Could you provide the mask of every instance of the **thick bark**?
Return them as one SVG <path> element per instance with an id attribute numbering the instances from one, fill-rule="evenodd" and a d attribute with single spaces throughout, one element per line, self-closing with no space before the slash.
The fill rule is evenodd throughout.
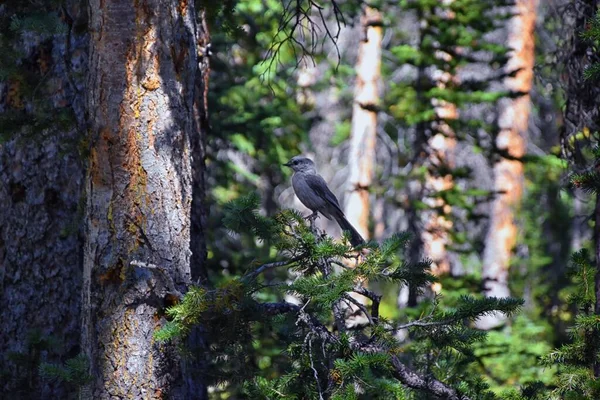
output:
<path id="1" fill-rule="evenodd" d="M 81 131 L 77 129 L 77 121 L 84 119 L 78 104 L 82 104 L 82 80 L 70 74 L 74 68 L 85 68 L 85 36 L 71 34 L 71 29 L 62 34 L 48 35 L 31 33 L 19 36 L 12 45 L 25 53 L 19 62 L 19 71 L 37 87 L 34 98 L 17 90 L 8 91 L 10 83 L 0 81 L 0 116 L 20 115 L 24 117 L 22 125 L 10 134 L 8 126 L 0 126 L 0 202 L 0 318 L 0 399 L 43 399 L 66 398 L 69 388 L 62 382 L 43 381 L 37 376 L 40 362 L 59 363 L 79 352 L 79 332 L 81 269 L 79 226 L 82 216 L 79 207 L 84 174 L 80 156 Z M 11 7 L 21 8 L 16 4 L 0 6 L 0 19 L 22 16 Z M 63 18 L 70 18 L 66 13 L 79 14 L 78 7 L 66 2 Z M 70 119 L 58 123 L 52 119 L 55 114 Z M 43 110 L 51 110 L 46 122 Z M 47 15 L 61 15 L 54 10 Z M 32 340 L 37 334 L 40 341 Z M 59 346 L 50 346 L 53 341 Z"/>
<path id="2" fill-rule="evenodd" d="M 194 112 L 198 62 L 196 17 L 193 2 L 168 0 L 124 1 L 115 2 L 92 0 L 89 7 L 91 39 L 90 43 L 88 100 L 91 134 L 91 150 L 86 187 L 87 195 L 84 270 L 82 346 L 91 362 L 92 381 L 88 394 L 96 400 L 114 397 L 135 398 L 182 398 L 182 374 L 175 349 L 155 342 L 153 334 L 164 322 L 164 307 L 168 304 L 169 292 L 183 288 L 190 280 L 190 243 L 192 188 L 191 141 L 198 139 Z M 133 260 L 158 265 L 163 271 L 130 265 Z"/>
<path id="3" fill-rule="evenodd" d="M 378 10 L 370 7 L 364 7 L 361 23 L 365 38 L 360 42 L 356 67 L 356 81 L 351 130 L 348 180 L 349 192 L 345 205 L 345 213 L 349 221 L 365 239 L 369 239 L 369 216 L 370 210 L 369 191 L 373 177 L 375 165 L 375 151 L 377 128 L 377 109 L 379 102 L 379 94 L 378 87 L 380 78 L 381 62 L 381 46 L 383 33 L 382 24 L 382 17 Z"/>
<path id="4" fill-rule="evenodd" d="M 483 259 L 483 277 L 486 296 L 505 297 L 509 296 L 508 275 L 510 260 L 518 232 L 515 217 L 515 209 L 521 200 L 523 189 L 523 164 L 517 159 L 525 155 L 525 139 L 531 107 L 529 94 L 532 84 L 534 60 L 534 34 L 537 0 L 517 0 L 516 5 L 516 16 L 511 19 L 511 27 L 507 43 L 514 49 L 506 68 L 510 71 L 516 71 L 515 76 L 505 80 L 506 89 L 521 96 L 516 98 L 502 100 L 499 121 L 500 131 L 496 139 L 496 147 L 502 154 L 501 159 L 494 165 L 494 191 L 498 194 L 493 202 Z M 485 329 L 489 329 L 503 322 L 501 315 L 490 315 L 478 321 L 478 327 Z"/>

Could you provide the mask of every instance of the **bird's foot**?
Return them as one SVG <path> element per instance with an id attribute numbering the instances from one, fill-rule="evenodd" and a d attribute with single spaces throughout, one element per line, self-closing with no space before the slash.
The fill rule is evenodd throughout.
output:
<path id="1" fill-rule="evenodd" d="M 316 211 L 311 214 L 305 217 L 311 224 L 311 226 L 318 217 L 318 212 Z"/>

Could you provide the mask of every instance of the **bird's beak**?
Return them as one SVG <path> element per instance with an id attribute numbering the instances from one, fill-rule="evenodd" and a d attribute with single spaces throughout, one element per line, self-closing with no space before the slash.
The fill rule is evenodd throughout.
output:
<path id="1" fill-rule="evenodd" d="M 291 166 L 290 162 L 288 162 L 281 165 L 289 167 Z"/>

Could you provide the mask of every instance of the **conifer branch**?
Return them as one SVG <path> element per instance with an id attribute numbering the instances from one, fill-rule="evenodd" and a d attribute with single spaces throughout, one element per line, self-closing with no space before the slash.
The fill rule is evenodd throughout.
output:
<path id="1" fill-rule="evenodd" d="M 460 394 L 453 388 L 438 380 L 429 376 L 424 376 L 412 371 L 404 364 L 399 360 L 397 356 L 392 356 L 391 361 L 394 368 L 394 376 L 405 385 L 411 388 L 428 392 L 433 394 L 440 398 L 451 400 L 471 400 L 468 396 Z"/>
<path id="2" fill-rule="evenodd" d="M 449 347 L 465 338 L 476 340 L 482 336 L 463 324 L 496 310 L 510 315 L 523 303 L 515 299 L 478 298 L 462 295 L 457 307 L 439 312 L 437 296 L 427 314 L 414 321 L 399 325 L 378 316 L 382 296 L 362 286 L 364 279 L 380 279 L 423 287 L 432 281 L 427 260 L 414 264 L 398 262 L 397 257 L 410 238 L 407 234 L 397 234 L 379 244 L 372 243 L 370 252 L 356 259 L 356 268 L 333 269 L 338 260 L 353 254 L 346 241 L 337 242 L 306 221 L 296 211 L 284 211 L 275 219 L 264 218 L 255 211 L 258 201 L 256 197 L 247 197 L 228 203 L 227 227 L 270 240 L 288 259 L 263 264 L 240 278 L 235 278 L 214 291 L 196 287 L 186 293 L 181 302 L 167 309 L 168 323 L 156 335 L 161 341 L 188 335 L 192 326 L 202 321 L 213 333 L 215 343 L 223 354 L 243 355 L 243 348 L 231 352 L 231 343 L 238 339 L 225 333 L 242 331 L 244 335 L 252 335 L 252 326 L 271 317 L 287 314 L 286 318 L 274 319 L 274 324 L 284 323 L 283 334 L 292 336 L 288 352 L 291 357 L 302 356 L 294 366 L 294 372 L 274 380 L 258 379 L 251 385 L 257 393 L 295 393 L 301 389 L 287 385 L 300 385 L 307 398 L 340 398 L 352 392 L 357 384 L 369 394 L 376 393 L 380 384 L 423 391 L 432 397 L 464 400 L 468 399 L 451 386 L 437 379 L 435 373 L 410 367 L 409 361 L 395 356 L 400 347 L 392 332 L 400 329 L 419 328 L 419 335 L 447 340 L 440 346 Z M 254 294 L 262 290 L 255 280 L 260 274 L 273 269 L 291 265 L 304 268 L 304 275 L 285 285 L 284 291 L 295 293 L 303 301 L 303 305 L 284 302 L 261 303 Z M 366 321 L 359 326 L 346 328 L 345 303 L 364 314 Z M 134 266 L 160 271 L 161 267 L 134 260 Z M 352 293 L 366 297 L 372 302 L 370 306 L 359 302 Z M 322 348 L 323 354 L 311 352 L 313 343 Z M 290 330 L 290 320 L 295 321 L 296 328 Z M 593 321 L 581 320 L 581 324 L 590 325 Z M 239 377 L 242 372 L 227 373 Z"/>
<path id="3" fill-rule="evenodd" d="M 428 392 L 438 397 L 451 400 L 471 400 L 468 396 L 460 394 L 450 386 L 430 376 L 426 376 L 418 373 L 412 370 L 399 360 L 397 356 L 391 356 L 390 358 L 393 368 L 393 376 L 405 385 L 411 388 Z M 326 343 L 337 343 L 338 339 L 319 321 L 300 307 L 286 302 L 278 303 L 266 303 L 258 304 L 268 315 L 275 315 L 288 312 L 299 312 L 298 321 L 303 323 L 308 327 L 311 332 Z M 388 354 L 387 349 L 381 346 L 374 346 L 370 344 L 360 343 L 355 341 L 351 343 L 351 348 L 355 351 L 373 354 L 375 353 Z"/>

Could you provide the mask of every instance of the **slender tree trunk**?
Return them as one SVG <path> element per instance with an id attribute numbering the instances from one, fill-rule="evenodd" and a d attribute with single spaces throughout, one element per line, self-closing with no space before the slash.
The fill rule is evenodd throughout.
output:
<path id="1" fill-rule="evenodd" d="M 183 290 L 190 279 L 190 243 L 192 188 L 191 142 L 198 139 L 194 116 L 195 92 L 198 64 L 196 15 L 193 3 L 172 0 L 110 1 L 91 0 L 89 4 L 91 40 L 90 45 L 88 102 L 91 130 L 91 150 L 86 187 L 86 225 L 84 255 L 83 320 L 82 345 L 90 360 L 93 380 L 88 393 L 94 399 L 123 398 L 182 398 L 182 374 L 175 348 L 156 343 L 152 335 L 164 322 L 164 308 L 169 305 L 170 294 Z"/>
<path id="2" fill-rule="evenodd" d="M 455 149 L 457 144 L 455 134 L 448 122 L 458 118 L 458 111 L 455 104 L 439 99 L 433 99 L 432 105 L 435 109 L 437 120 L 433 127 L 437 133 L 427 142 L 430 152 L 428 162 L 433 170 L 426 178 L 425 191 L 431 195 L 424 200 L 432 210 L 424 213 L 424 228 L 421 234 L 424 247 L 424 256 L 432 260 L 432 273 L 436 275 L 450 274 L 451 268 L 447 250 L 449 242 L 448 232 L 452 227 L 452 222 L 448 217 L 451 211 L 451 206 L 438 196 L 441 192 L 451 189 L 454 185 L 454 180 L 452 174 L 439 175 L 440 170 L 448 171 L 455 167 L 454 157 Z M 455 75 L 438 69 L 436 83 L 437 88 L 444 89 L 458 80 Z M 452 19 L 456 16 L 449 10 L 444 10 L 441 18 Z M 449 62 L 452 57 L 446 53 L 438 52 L 437 57 Z M 441 286 L 437 283 L 431 287 L 436 292 L 440 292 Z M 455 0 L 444 0 L 446 6 Z"/>
<path id="3" fill-rule="evenodd" d="M 192 192 L 191 215 L 191 276 L 194 284 L 208 285 L 208 276 L 205 264 L 207 253 L 205 232 L 207 212 L 205 174 L 206 138 L 209 131 L 208 106 L 208 88 L 210 69 L 208 53 L 209 49 L 210 37 L 206 20 L 206 11 L 201 10 L 197 34 L 199 50 L 199 67 L 196 72 L 196 85 L 194 111 L 194 133 L 190 139 L 192 148 Z M 184 399 L 206 400 L 208 396 L 206 383 L 204 378 L 207 372 L 208 347 L 203 326 L 196 326 L 191 332 L 186 345 L 189 351 L 196 355 L 184 361 Z"/>
<path id="4" fill-rule="evenodd" d="M 382 17 L 378 10 L 367 6 L 363 10 L 361 25 L 365 36 L 360 43 L 356 68 L 357 75 L 356 79 L 355 96 L 352 114 L 352 120 L 350 144 L 350 154 L 348 162 L 350 171 L 348 179 L 349 192 L 345 207 L 345 213 L 349 221 L 365 239 L 369 239 L 369 216 L 370 210 L 369 191 L 372 181 L 375 165 L 375 151 L 377 128 L 377 109 L 379 102 L 378 84 L 380 79 L 381 61 L 381 48 L 383 32 L 382 25 Z"/>
<path id="5" fill-rule="evenodd" d="M 348 158 L 349 172 L 347 183 L 348 191 L 344 211 L 348 220 L 365 239 L 369 239 L 370 191 L 375 165 L 375 152 L 377 128 L 377 109 L 379 102 L 379 92 L 378 87 L 380 78 L 383 26 L 382 16 L 377 9 L 366 6 L 362 9 L 361 22 L 361 30 L 364 35 L 359 44 L 356 66 L 356 77 L 354 99 L 351 124 L 350 153 Z M 348 326 L 366 322 L 366 318 L 356 305 L 349 305 Z M 358 302 L 364 304 L 367 300 L 362 296 L 350 293 Z"/>
<path id="6" fill-rule="evenodd" d="M 409 251 L 411 263 L 417 263 L 425 258 L 432 261 L 431 268 L 432 273 L 437 276 L 451 273 L 451 267 L 447 249 L 449 241 L 448 232 L 452 228 L 452 223 L 448 217 L 451 211 L 451 206 L 440 197 L 440 193 L 453 187 L 454 183 L 453 176 L 449 172 L 442 176 L 439 171 L 450 171 L 454 166 L 454 153 L 456 146 L 456 140 L 454 132 L 448 122 L 458 118 L 458 111 L 455 104 L 439 99 L 432 99 L 431 104 L 435 111 L 436 117 L 430 128 L 421 123 L 417 127 L 417 137 L 415 141 L 419 162 L 428 169 L 424 182 L 415 185 L 411 197 L 416 201 L 423 201 L 429 208 L 425 210 L 415 210 L 410 213 L 409 229 L 415 229 L 414 232 L 418 232 L 418 239 L 414 240 Z M 437 69 L 434 73 L 435 84 L 438 88 L 443 89 L 456 82 L 456 76 L 442 69 Z M 440 9 L 434 11 L 438 17 L 449 20 L 456 17 L 447 6 L 455 0 L 444 0 Z M 446 62 L 451 61 L 451 55 L 438 50 L 435 57 Z M 408 306 L 415 306 L 417 301 L 416 293 L 412 289 L 408 297 Z M 440 283 L 434 283 L 430 288 L 436 293 L 442 290 Z M 424 66 L 419 68 L 419 75 L 425 77 L 427 73 Z M 428 137 L 427 131 L 432 129 L 435 133 L 432 137 Z M 423 20 L 426 16 L 420 15 L 418 20 Z M 420 101 L 426 101 L 422 93 Z M 419 88 L 420 92 L 425 92 L 423 88 Z M 397 303 L 402 306 L 402 300 Z"/>
<path id="7" fill-rule="evenodd" d="M 590 145 L 586 143 L 582 144 L 577 140 L 573 140 L 574 148 L 569 143 L 569 135 L 574 135 L 583 130 L 597 131 L 599 124 L 599 109 L 600 91 L 596 83 L 583 79 L 583 75 L 586 68 L 593 64 L 600 63 L 600 58 L 592 42 L 580 36 L 587 29 L 591 19 L 595 18 L 600 9 L 600 0 L 578 0 L 573 3 L 573 12 L 575 13 L 574 30 L 571 37 L 570 49 L 571 53 L 565 57 L 567 61 L 567 71 L 566 78 L 567 98 L 565 113 L 566 128 L 562 138 L 564 150 L 569 152 L 565 155 L 574 162 L 575 168 L 588 168 L 582 146 Z M 595 295 L 594 314 L 600 316 L 600 194 L 595 195 L 595 206 L 593 214 L 594 222 L 593 236 L 595 256 Z M 589 332 L 591 347 L 590 354 L 597 354 L 600 344 L 600 332 L 596 329 Z M 597 357 L 591 357 L 594 359 L 592 368 L 595 378 L 600 377 L 600 362 L 597 361 Z M 581 241 L 581 233 L 576 224 L 574 231 L 575 237 L 572 242 Z M 582 201 L 577 196 L 575 205 L 581 210 L 583 209 Z M 593 167 L 598 171 L 598 164 Z M 580 212 L 575 215 L 583 214 Z"/>
<path id="8" fill-rule="evenodd" d="M 532 84 L 534 60 L 534 34 L 537 0 L 517 0 L 516 5 L 516 16 L 512 17 L 508 43 L 514 50 L 506 68 L 510 71 L 516 71 L 515 76 L 505 80 L 505 88 L 521 96 L 504 100 L 499 119 L 500 131 L 496 139 L 496 145 L 501 157 L 494 167 L 494 190 L 497 194 L 492 206 L 490 221 L 483 258 L 483 277 L 486 296 L 505 297 L 509 296 L 508 275 L 510 260 L 518 233 L 515 217 L 515 209 L 521 200 L 523 188 L 523 162 L 510 158 L 521 158 L 525 153 L 525 139 L 531 107 L 529 94 Z M 489 329 L 502 323 L 503 319 L 498 313 L 479 320 L 477 325 L 483 329 Z"/>

